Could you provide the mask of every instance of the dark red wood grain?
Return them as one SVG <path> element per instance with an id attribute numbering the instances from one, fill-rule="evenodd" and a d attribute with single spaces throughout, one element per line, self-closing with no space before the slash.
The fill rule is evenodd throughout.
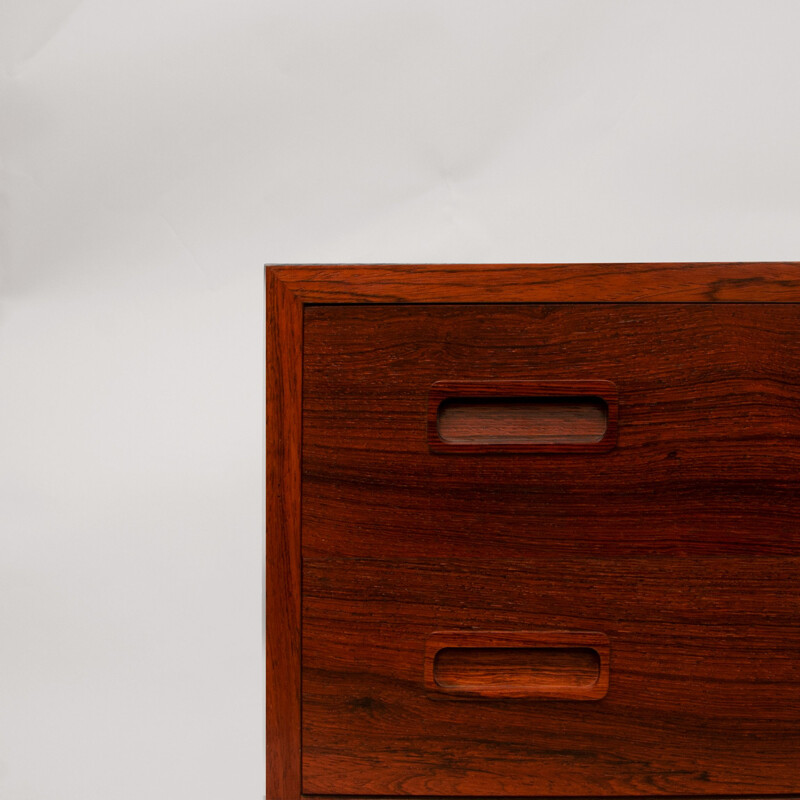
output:
<path id="1" fill-rule="evenodd" d="M 354 798 L 491 796 L 800 797 L 800 354 L 800 263 L 738 264 L 312 266 L 267 268 L 266 726 L 268 799 L 283 800 L 341 795 Z M 543 380 L 614 380 L 620 391 L 619 447 L 606 453 L 460 455 L 429 452 L 427 391 L 436 380 L 517 380 L 521 377 Z M 425 641 L 439 631 L 591 630 L 610 637 L 609 693 L 598 701 L 449 697 L 424 688 Z M 481 667 L 479 653 L 449 661 L 450 676 Z M 494 651 L 492 670 L 506 662 Z"/>
<path id="2" fill-rule="evenodd" d="M 746 263 L 593 264 L 502 264 L 492 265 L 460 264 L 380 265 L 337 266 L 333 265 L 277 266 L 271 268 L 276 277 L 305 304 L 395 303 L 558 302 L 800 302 L 800 263 L 796 262 Z"/>
<path id="3" fill-rule="evenodd" d="M 586 453 L 609 451 L 616 445 L 618 420 L 618 391 L 613 382 L 605 380 L 448 380 L 435 382 L 430 388 L 428 403 L 428 443 L 431 452 L 450 453 Z M 521 399 L 601 399 L 605 406 L 605 425 L 601 435 L 581 441 L 566 441 L 563 432 L 565 423 L 581 422 L 581 414 L 577 414 L 574 402 L 551 409 L 544 427 L 537 434 L 545 441 L 517 440 L 507 436 L 501 440 L 487 435 L 482 441 L 475 441 L 474 423 L 470 427 L 470 435 L 473 440 L 455 441 L 442 438 L 440 427 L 441 407 L 449 401 L 466 398 L 474 400 L 506 398 Z M 516 414 L 519 429 L 520 405 L 506 407 L 505 419 Z M 546 441 L 548 433 L 557 440 Z"/>
<path id="4" fill-rule="evenodd" d="M 300 796 L 300 592 L 300 507 L 302 307 L 298 299 L 268 270 L 266 276 L 266 555 L 265 576 L 266 655 L 266 733 L 267 755 L 266 800 L 285 800 Z"/>
<path id="5" fill-rule="evenodd" d="M 425 640 L 424 681 L 426 690 L 468 698 L 599 700 L 606 695 L 609 683 L 609 639 L 604 633 L 585 631 L 501 631 L 458 630 L 434 632 Z M 524 658 L 515 658 L 515 654 L 522 654 Z"/>
<path id="6" fill-rule="evenodd" d="M 305 309 L 303 479 L 303 785 L 305 793 L 483 795 L 782 794 L 800 791 L 800 316 L 790 304 L 541 304 L 318 306 Z M 503 381 L 523 375 L 532 381 L 610 379 L 619 389 L 618 447 L 606 453 L 433 454 L 428 447 L 429 387 L 438 380 Z M 425 642 L 437 630 L 585 630 L 605 633 L 611 642 L 609 693 L 594 703 L 431 696 L 424 684 Z"/>
<path id="7" fill-rule="evenodd" d="M 446 398 L 439 406 L 436 413 L 436 431 L 441 441 L 458 444 L 481 443 L 485 444 L 532 443 L 555 445 L 566 443 L 593 443 L 601 440 L 607 430 L 607 405 L 597 397 L 558 396 L 549 398 L 513 397 L 487 398 Z"/>

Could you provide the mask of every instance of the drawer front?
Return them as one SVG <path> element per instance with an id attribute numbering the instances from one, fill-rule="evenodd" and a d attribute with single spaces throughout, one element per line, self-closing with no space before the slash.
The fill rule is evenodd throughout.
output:
<path id="1" fill-rule="evenodd" d="M 302 473 L 302 787 L 306 794 L 507 796 L 752 795 L 800 793 L 800 312 L 793 304 L 604 304 L 562 304 L 307 306 L 304 311 Z"/>

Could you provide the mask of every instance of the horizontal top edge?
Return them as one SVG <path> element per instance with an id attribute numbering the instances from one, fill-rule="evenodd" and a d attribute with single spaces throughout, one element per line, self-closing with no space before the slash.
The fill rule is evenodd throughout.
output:
<path id="1" fill-rule="evenodd" d="M 335 264 L 269 265 L 265 268 L 268 287 L 274 283 L 303 303 L 378 303 L 597 302 L 800 302 L 800 261 L 784 262 L 701 262 L 538 264 Z"/>

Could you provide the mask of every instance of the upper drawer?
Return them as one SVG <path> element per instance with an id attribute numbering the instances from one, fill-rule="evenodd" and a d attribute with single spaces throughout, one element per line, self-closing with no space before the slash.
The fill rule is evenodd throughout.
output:
<path id="1" fill-rule="evenodd" d="M 424 545 L 423 533 L 435 536 L 436 547 L 458 547 L 460 553 L 491 553 L 500 542 L 511 549 L 519 542 L 508 534 L 508 519 L 548 530 L 548 549 L 570 550 L 578 528 L 584 552 L 712 552 L 766 548 L 781 553 L 798 543 L 794 499 L 800 473 L 800 316 L 796 306 L 729 304 L 629 304 L 322 306 L 306 308 L 303 398 L 303 463 L 310 504 L 346 503 L 348 534 L 334 544 L 326 533 L 324 545 L 344 554 L 365 544 L 359 537 L 377 513 L 386 512 L 386 525 L 406 535 L 410 525 Z M 518 406 L 505 431 L 538 421 L 553 436 L 542 445 L 507 436 L 503 443 L 488 441 L 505 424 L 484 407 L 461 405 L 462 418 L 442 441 L 432 428 L 432 396 L 440 409 L 458 386 L 488 386 L 530 402 L 527 410 Z M 555 413 L 530 400 L 572 403 L 559 440 Z M 473 442 L 458 441 L 458 426 L 472 423 Z M 304 546 L 318 546 L 317 526 L 305 529 Z M 390 536 L 382 543 L 385 553 L 402 544 Z M 575 398 L 579 386 L 589 386 L 582 403 Z M 477 518 L 480 535 L 465 536 Z M 590 441 L 600 425 L 606 426 L 600 440 Z M 582 431 L 585 441 L 563 441 Z M 306 519 L 313 524 L 316 514 L 309 506 Z"/>

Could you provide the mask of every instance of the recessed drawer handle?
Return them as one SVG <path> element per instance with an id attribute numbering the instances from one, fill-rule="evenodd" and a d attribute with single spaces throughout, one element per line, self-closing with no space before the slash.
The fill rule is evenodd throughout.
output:
<path id="1" fill-rule="evenodd" d="M 577 631 L 520 631 L 504 632 L 482 631 L 448 631 L 432 633 L 426 642 L 424 680 L 427 691 L 470 698 L 527 698 L 575 700 L 598 700 L 606 695 L 609 683 L 609 639 L 604 633 Z"/>
<path id="2" fill-rule="evenodd" d="M 428 417 L 428 441 L 431 452 L 488 453 L 516 452 L 545 453 L 584 453 L 609 451 L 616 445 L 618 425 L 618 392 L 614 383 L 605 380 L 563 381 L 504 381 L 441 381 L 434 383 L 429 392 Z"/>

